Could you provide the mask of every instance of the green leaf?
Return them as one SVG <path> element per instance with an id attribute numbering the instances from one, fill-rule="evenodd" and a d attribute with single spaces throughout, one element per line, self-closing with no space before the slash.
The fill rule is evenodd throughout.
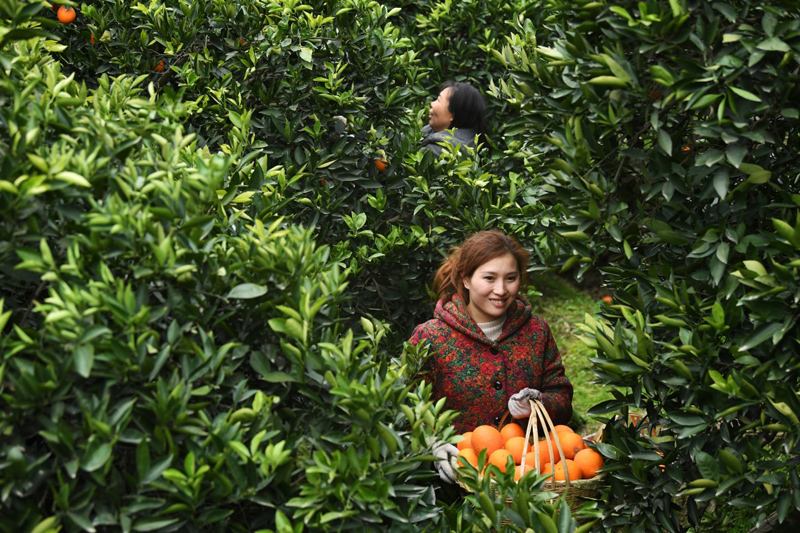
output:
<path id="1" fill-rule="evenodd" d="M 758 43 L 757 48 L 766 51 L 787 52 L 792 51 L 788 44 L 781 40 L 776 37 L 770 37 Z"/>
<path id="2" fill-rule="evenodd" d="M 782 328 L 782 323 L 778 322 L 773 322 L 764 324 L 757 328 L 742 344 L 739 348 L 739 351 L 747 351 L 759 345 L 768 339 L 771 339 L 774 334 Z"/>
<path id="3" fill-rule="evenodd" d="M 227 297 L 233 299 L 251 299 L 260 297 L 267 293 L 267 288 L 263 286 L 250 283 L 246 283 L 235 286 L 228 294 Z"/>
<path id="4" fill-rule="evenodd" d="M 728 160 L 735 168 L 739 168 L 746 154 L 746 149 L 744 146 L 736 144 L 730 144 L 726 149 L 726 156 Z"/>
<path id="5" fill-rule="evenodd" d="M 89 445 L 81 462 L 81 469 L 90 472 L 94 471 L 105 465 L 111 455 L 112 447 L 109 443 L 102 443 L 98 444 L 96 442 Z"/>
<path id="6" fill-rule="evenodd" d="M 179 518 L 164 518 L 157 517 L 153 518 L 146 518 L 138 520 L 133 524 L 132 531 L 153 531 L 165 528 L 179 521 Z"/>
<path id="7" fill-rule="evenodd" d="M 748 100 L 756 102 L 760 102 L 762 101 L 760 97 L 748 91 L 734 87 L 729 88 L 736 94 Z"/>
<path id="8" fill-rule="evenodd" d="M 668 155 L 672 156 L 672 140 L 669 134 L 663 129 L 658 130 L 658 141 L 659 145 L 664 151 Z"/>
<path id="9" fill-rule="evenodd" d="M 76 347 L 73 353 L 75 369 L 78 374 L 85 378 L 89 377 L 92 370 L 94 359 L 94 346 L 90 344 L 86 344 Z"/>
<path id="10" fill-rule="evenodd" d="M 719 482 L 720 476 L 719 467 L 715 458 L 709 454 L 702 451 L 695 451 L 695 461 L 703 478 L 710 479 Z"/>

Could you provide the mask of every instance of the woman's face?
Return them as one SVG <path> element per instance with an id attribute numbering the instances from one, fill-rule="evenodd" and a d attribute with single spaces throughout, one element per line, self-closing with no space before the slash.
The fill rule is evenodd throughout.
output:
<path id="1" fill-rule="evenodd" d="M 464 278 L 463 282 L 469 294 L 469 303 L 467 307 L 467 313 L 478 323 L 490 322 L 503 317 L 520 290 L 520 275 L 517 262 L 513 255 L 507 254 L 488 261 L 477 268 L 472 276 Z"/>
<path id="2" fill-rule="evenodd" d="M 441 91 L 437 99 L 431 103 L 431 109 L 429 113 L 429 123 L 434 132 L 438 132 L 450 128 L 453 118 L 452 113 L 448 110 L 449 106 L 450 95 L 452 88 L 448 87 Z"/>

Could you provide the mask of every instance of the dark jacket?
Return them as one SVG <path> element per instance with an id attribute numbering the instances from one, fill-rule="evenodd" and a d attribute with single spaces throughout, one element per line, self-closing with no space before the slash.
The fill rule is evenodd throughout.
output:
<path id="1" fill-rule="evenodd" d="M 461 128 L 450 130 L 445 130 L 438 132 L 434 132 L 430 125 L 425 125 L 422 129 L 423 137 L 420 142 L 423 148 L 430 150 L 438 157 L 441 155 L 443 149 L 442 142 L 454 147 L 457 145 L 461 146 L 462 151 L 466 153 L 465 147 L 475 148 L 475 138 L 477 131 L 467 128 Z"/>
<path id="2" fill-rule="evenodd" d="M 538 389 L 542 394 L 542 401 L 555 424 L 566 424 L 571 417 L 573 388 L 565 374 L 560 355 L 548 325 L 542 318 L 532 314 L 531 305 L 519 295 L 508 311 L 503 330 L 496 341 L 490 341 L 467 313 L 465 302 L 456 294 L 449 298 L 438 301 L 433 319 L 417 326 L 410 341 L 414 344 L 429 343 L 430 355 L 423 366 L 422 377 L 433 384 L 433 395 L 435 399 L 447 397 L 446 408 L 462 413 L 453 423 L 457 431 L 463 433 L 483 424 L 497 426 L 507 409 L 509 397 L 525 387 Z"/>

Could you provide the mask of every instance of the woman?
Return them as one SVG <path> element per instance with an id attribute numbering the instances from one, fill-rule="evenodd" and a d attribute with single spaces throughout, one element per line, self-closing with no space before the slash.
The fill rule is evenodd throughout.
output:
<path id="1" fill-rule="evenodd" d="M 437 99 L 431 103 L 431 109 L 429 113 L 429 122 L 422 130 L 423 136 L 421 143 L 422 147 L 432 151 L 437 157 L 442 154 L 443 147 L 460 145 L 462 149 L 469 147 L 474 148 L 476 135 L 479 136 L 479 142 L 485 131 L 485 104 L 480 92 L 467 83 L 461 82 L 452 83 L 448 82 L 443 85 Z"/>
<path id="2" fill-rule="evenodd" d="M 541 400 L 555 424 L 566 424 L 571 418 L 573 389 L 567 377 L 554 339 L 546 322 L 531 312 L 531 305 L 519 291 L 525 286 L 528 256 L 516 239 L 496 230 L 489 230 L 472 235 L 460 246 L 451 251 L 434 277 L 434 289 L 439 298 L 433 319 L 416 327 L 410 342 L 415 345 L 428 343 L 430 355 L 422 367 L 422 377 L 432 383 L 434 400 L 447 397 L 446 407 L 461 412 L 454 423 L 456 431 L 463 433 L 483 424 L 497 426 L 507 409 L 515 419 L 530 416 L 530 399 Z M 435 463 L 443 480 L 453 479 L 447 456 L 459 453 L 453 446 L 440 443 L 433 448 L 436 455 L 446 460 Z"/>

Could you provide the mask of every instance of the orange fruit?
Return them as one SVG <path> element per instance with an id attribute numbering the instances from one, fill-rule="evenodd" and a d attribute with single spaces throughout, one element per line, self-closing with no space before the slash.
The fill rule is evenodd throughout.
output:
<path id="1" fill-rule="evenodd" d="M 456 447 L 460 450 L 467 449 L 472 449 L 471 438 L 472 432 L 466 432 L 461 436 L 465 439 L 458 442 Z"/>
<path id="2" fill-rule="evenodd" d="M 485 449 L 488 458 L 495 451 L 503 447 L 503 442 L 499 431 L 494 427 L 487 425 L 481 425 L 474 429 L 472 433 L 471 440 L 472 447 L 478 454 Z"/>
<path id="3" fill-rule="evenodd" d="M 165 68 L 164 62 L 162 59 L 154 68 L 153 70 L 157 72 L 162 72 Z"/>
<path id="4" fill-rule="evenodd" d="M 66 6 L 61 6 L 57 12 L 57 17 L 60 22 L 64 24 L 68 24 L 74 21 L 76 17 L 76 11 L 72 7 Z"/>
<path id="5" fill-rule="evenodd" d="M 538 445 L 540 462 L 540 465 L 546 464 L 554 462 L 558 462 L 561 458 L 558 450 L 554 442 L 552 442 L 553 449 L 554 459 L 550 457 L 550 452 L 546 440 L 541 440 Z M 534 451 L 532 451 L 530 453 L 532 459 Z M 531 446 L 530 450 L 535 450 L 533 446 Z M 526 462 L 530 459 L 526 458 Z"/>
<path id="6" fill-rule="evenodd" d="M 582 437 L 575 433 L 564 433 L 559 435 L 565 459 L 574 459 L 575 455 L 586 447 Z"/>
<path id="7" fill-rule="evenodd" d="M 547 463 L 542 469 L 542 475 L 552 474 L 553 472 L 552 463 Z M 527 463 L 527 458 L 526 461 Z"/>
<path id="8" fill-rule="evenodd" d="M 500 431 L 501 436 L 505 443 L 509 438 L 516 437 L 524 437 L 525 433 L 521 426 L 517 424 L 512 422 L 503 427 Z"/>
<path id="9" fill-rule="evenodd" d="M 460 451 L 458 455 L 458 464 L 463 467 L 467 462 L 471 464 L 476 468 L 478 464 L 478 457 L 475 451 L 469 448 Z"/>
<path id="10" fill-rule="evenodd" d="M 594 477 L 599 469 L 604 465 L 603 457 L 596 451 L 590 448 L 585 448 L 577 453 L 574 458 L 574 461 L 580 469 L 584 479 L 588 479 Z"/>
<path id="11" fill-rule="evenodd" d="M 570 480 L 571 481 L 582 479 L 582 473 L 580 468 L 573 460 L 565 459 L 565 460 L 558 462 L 555 467 L 554 474 L 554 479 L 557 481 L 565 481 L 565 463 L 566 465 L 566 470 Z"/>
<path id="12" fill-rule="evenodd" d="M 535 470 L 535 466 L 533 464 L 529 465 L 526 461 L 525 470 L 523 474 L 522 469 L 522 465 L 517 465 L 515 468 L 515 480 L 518 481 L 524 474 Z"/>
<path id="13" fill-rule="evenodd" d="M 612 296 L 604 296 L 601 300 L 605 303 L 612 303 L 613 299 Z"/>
<path id="14" fill-rule="evenodd" d="M 500 448 L 502 449 L 495 450 L 489 457 L 488 463 L 497 466 L 501 471 L 505 472 L 506 470 L 507 461 L 508 457 L 511 457 L 511 453 L 507 450 Z"/>
<path id="15" fill-rule="evenodd" d="M 529 453 L 530 447 L 523 436 L 519 436 L 517 437 L 512 437 L 505 441 L 504 449 L 510 452 L 513 457 L 516 464 L 521 464 L 523 454 Z"/>
<path id="16" fill-rule="evenodd" d="M 560 434 L 565 433 L 574 433 L 574 431 L 569 426 L 565 425 L 555 425 L 554 428 L 554 432 L 560 435 Z"/>
<path id="17" fill-rule="evenodd" d="M 385 159 L 380 158 L 382 159 L 376 159 L 375 164 L 376 168 L 381 172 L 385 171 L 388 165 L 388 161 Z"/>
<path id="18" fill-rule="evenodd" d="M 96 44 L 95 39 L 93 34 L 91 34 L 90 37 L 90 42 L 93 46 L 94 45 Z"/>

